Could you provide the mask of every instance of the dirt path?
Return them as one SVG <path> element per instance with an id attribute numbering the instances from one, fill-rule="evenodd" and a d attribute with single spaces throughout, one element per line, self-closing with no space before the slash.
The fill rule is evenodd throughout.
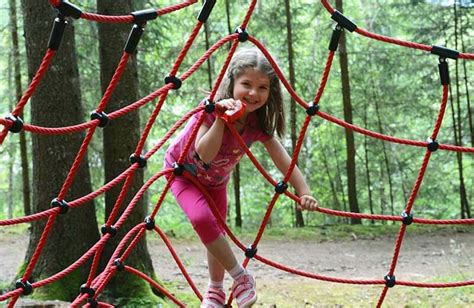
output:
<path id="1" fill-rule="evenodd" d="M 395 236 L 372 239 L 356 239 L 333 242 L 315 242 L 308 240 L 297 240 L 287 241 L 283 239 L 273 240 L 263 239 L 260 245 L 258 254 L 266 258 L 300 270 L 332 277 L 371 279 L 382 279 L 388 270 L 392 258 L 395 240 Z M 404 240 L 396 270 L 397 280 L 434 281 L 437 277 L 454 276 L 464 277 L 466 281 L 474 277 L 474 233 L 456 233 L 450 232 L 412 236 L 408 233 Z M 0 233 L 0 282 L 4 283 L 12 280 L 25 252 L 27 241 L 27 236 Z M 201 242 L 185 240 L 172 240 L 173 245 L 188 271 L 200 290 L 204 289 L 208 280 L 206 263 L 203 259 L 204 253 Z M 157 275 L 165 281 L 177 283 L 179 288 L 186 292 L 190 289 L 173 260 L 165 245 L 155 239 L 149 242 L 149 248 Z M 260 287 L 268 286 L 270 290 L 277 285 L 314 282 L 312 280 L 287 273 L 270 267 L 257 261 L 251 261 L 249 267 L 257 277 Z M 241 260 L 243 255 L 239 250 L 235 250 Z M 225 281 L 228 286 L 231 281 Z"/>
<path id="2" fill-rule="evenodd" d="M 258 252 L 263 257 L 299 270 L 335 277 L 370 279 L 381 279 L 389 269 L 394 250 L 395 236 L 373 239 L 355 239 L 351 241 L 326 242 L 318 243 L 306 240 L 299 240 L 288 242 L 283 240 L 262 240 Z M 469 278 L 474 277 L 474 235 L 470 233 L 451 233 L 445 234 L 410 236 L 405 237 L 396 270 L 398 280 L 427 280 L 438 277 L 470 273 Z M 198 284 L 204 286 L 207 282 L 207 275 L 206 264 L 203 259 L 204 253 L 200 242 L 174 241 L 173 245 L 187 267 L 188 272 Z M 172 281 L 181 280 L 181 275 L 165 246 L 158 243 L 154 243 L 150 246 L 155 268 L 163 279 Z M 283 280 L 294 280 L 296 276 L 270 267 L 257 261 L 252 261 L 248 267 L 255 273 L 259 280 L 270 283 Z M 236 254 L 242 257 L 243 253 L 236 249 Z"/>

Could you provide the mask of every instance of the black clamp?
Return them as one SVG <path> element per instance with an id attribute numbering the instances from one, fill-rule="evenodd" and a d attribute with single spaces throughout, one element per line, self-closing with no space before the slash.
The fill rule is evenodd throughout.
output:
<path id="1" fill-rule="evenodd" d="M 357 29 L 357 25 L 351 21 L 351 20 L 346 17 L 340 12 L 336 10 L 335 10 L 331 17 L 334 20 L 341 26 L 351 32 L 355 31 Z"/>
<path id="2" fill-rule="evenodd" d="M 32 293 L 33 292 L 33 288 L 30 282 L 28 281 L 23 282 L 20 278 L 19 280 L 17 280 L 15 284 L 15 288 L 22 288 L 23 290 L 23 295 L 28 295 Z"/>
<path id="3" fill-rule="evenodd" d="M 439 60 L 438 69 L 439 67 L 440 80 L 442 85 L 449 85 L 450 83 L 449 71 L 448 64 L 446 60 L 446 58 L 440 57 Z"/>
<path id="4" fill-rule="evenodd" d="M 96 299 L 92 298 L 87 298 L 87 303 L 91 306 L 89 307 L 94 308 L 99 307 L 98 301 Z"/>
<path id="5" fill-rule="evenodd" d="M 174 175 L 181 176 L 184 172 L 185 169 L 184 166 L 185 165 L 179 164 L 176 162 L 175 161 L 172 165 L 173 169 L 174 169 L 173 171 Z"/>
<path id="6" fill-rule="evenodd" d="M 166 85 L 167 84 L 171 83 L 175 86 L 173 88 L 177 90 L 178 89 L 181 87 L 182 83 L 181 79 L 175 76 L 173 76 L 167 75 L 164 80 Z"/>
<path id="7" fill-rule="evenodd" d="M 91 113 L 90 118 L 92 120 L 99 120 L 99 122 L 98 126 L 102 128 L 106 127 L 109 125 L 110 121 L 110 119 L 106 113 L 102 111 L 103 112 L 99 112 L 95 111 Z"/>
<path id="8" fill-rule="evenodd" d="M 87 294 L 91 299 L 95 294 L 95 289 L 94 289 L 90 287 L 86 285 L 88 284 L 82 284 L 80 288 L 80 293 L 83 294 Z"/>
<path id="9" fill-rule="evenodd" d="M 205 1 L 201 10 L 198 15 L 198 20 L 203 23 L 207 22 L 207 20 L 212 11 L 213 8 L 216 2 L 216 0 L 205 0 Z"/>
<path id="10" fill-rule="evenodd" d="M 146 230 L 153 230 L 155 227 L 155 221 L 151 216 L 147 216 L 146 218 L 145 216 L 144 222 L 146 225 Z"/>
<path id="11" fill-rule="evenodd" d="M 13 133 L 17 133 L 21 131 L 22 130 L 24 125 L 23 120 L 19 117 L 12 114 L 8 114 L 5 118 L 7 120 L 13 121 L 13 123 L 8 129 L 9 131 Z"/>
<path id="12" fill-rule="evenodd" d="M 239 34 L 238 37 L 239 42 L 244 42 L 248 40 L 249 35 L 245 28 L 237 27 L 235 31 L 235 33 L 237 33 Z"/>
<path id="13" fill-rule="evenodd" d="M 70 16 L 75 19 L 79 19 L 81 17 L 82 13 L 81 9 L 80 9 L 76 6 L 65 0 L 62 0 L 60 3 L 56 8 L 62 16 L 62 17 L 66 17 Z"/>
<path id="14" fill-rule="evenodd" d="M 142 25 L 146 23 L 148 21 L 156 19 L 158 17 L 158 13 L 156 9 L 153 8 L 137 11 L 130 13 L 133 17 L 134 18 L 133 22 L 138 25 Z"/>
<path id="15" fill-rule="evenodd" d="M 125 45 L 124 50 L 127 54 L 132 54 L 134 53 L 139 42 L 144 31 L 144 27 L 142 26 L 145 24 L 134 24 L 130 32 Z"/>
<path id="16" fill-rule="evenodd" d="M 66 27 L 68 23 L 65 19 L 58 17 L 54 20 L 52 31 L 51 29 L 51 31 L 48 43 L 48 48 L 54 50 L 58 50 L 60 46 L 64 33 Z"/>
<path id="17" fill-rule="evenodd" d="M 439 148 L 439 143 L 435 140 L 433 140 L 430 138 L 427 139 L 428 145 L 427 143 L 427 148 L 430 152 L 434 152 L 435 151 Z"/>
<path id="18" fill-rule="evenodd" d="M 112 225 L 113 226 L 108 226 L 105 224 L 101 226 L 101 231 L 102 235 L 110 234 L 113 238 L 117 233 L 117 228 Z"/>
<path id="19" fill-rule="evenodd" d="M 384 276 L 385 284 L 388 288 L 391 288 L 395 286 L 396 284 L 396 279 L 394 275 L 391 276 L 387 274 L 388 275 Z"/>
<path id="20" fill-rule="evenodd" d="M 459 51 L 447 48 L 443 46 L 432 45 L 431 54 L 435 54 L 441 57 L 442 58 L 448 58 L 456 60 L 458 59 L 460 54 Z"/>
<path id="21" fill-rule="evenodd" d="M 406 225 L 411 225 L 413 222 L 413 215 L 412 213 L 408 213 L 405 211 L 404 210 L 401 214 L 403 224 Z"/>
<path id="22" fill-rule="evenodd" d="M 328 49 L 331 51 L 336 51 L 338 47 L 340 39 L 342 32 L 342 26 L 339 24 L 337 24 L 334 28 L 332 34 L 330 42 Z"/>
<path id="23" fill-rule="evenodd" d="M 210 100 L 206 98 L 204 102 L 205 109 L 206 113 L 211 113 L 215 111 L 215 103 Z"/>
<path id="24" fill-rule="evenodd" d="M 56 198 L 54 198 L 51 202 L 51 208 L 59 207 L 60 209 L 59 215 L 60 214 L 64 214 L 68 212 L 69 208 L 69 207 L 68 203 L 64 200 L 60 200 Z"/>
<path id="25" fill-rule="evenodd" d="M 246 248 L 245 252 L 245 256 L 250 259 L 252 259 L 256 254 L 258 249 L 255 247 L 254 249 L 253 245 L 248 245 L 250 246 Z"/>
<path id="26" fill-rule="evenodd" d="M 280 194 L 284 193 L 287 189 L 288 188 L 288 184 L 283 181 L 280 181 L 275 187 L 275 192 Z"/>
<path id="27" fill-rule="evenodd" d="M 313 101 L 306 110 L 306 112 L 309 116 L 313 116 L 317 114 L 319 112 L 320 108 L 319 104 L 315 104 Z"/>
<path id="28" fill-rule="evenodd" d="M 139 168 L 142 168 L 146 167 L 147 163 L 147 162 L 146 158 L 142 155 L 140 155 L 137 157 L 135 153 L 134 153 L 130 155 L 129 160 L 131 164 L 139 163 L 138 164 Z"/>
<path id="29" fill-rule="evenodd" d="M 113 264 L 115 265 L 118 271 L 123 271 L 125 267 L 124 263 L 118 258 L 116 259 L 115 259 Z"/>

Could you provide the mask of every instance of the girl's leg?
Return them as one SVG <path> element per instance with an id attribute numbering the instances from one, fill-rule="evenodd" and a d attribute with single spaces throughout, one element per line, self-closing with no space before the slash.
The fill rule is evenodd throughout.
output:
<path id="1" fill-rule="evenodd" d="M 220 282 L 224 281 L 225 269 L 219 261 L 211 254 L 209 250 L 207 250 L 207 255 L 208 265 L 209 275 L 210 281 L 215 282 Z"/>
<path id="2" fill-rule="evenodd" d="M 220 267 L 228 271 L 232 270 L 238 263 L 236 258 L 226 238 L 221 235 L 215 240 L 205 245 L 207 246 L 208 252 L 209 257 L 209 253 L 213 259 L 219 263 Z M 209 263 L 209 268 L 211 271 L 211 263 Z M 219 270 L 216 266 L 216 270 Z"/>

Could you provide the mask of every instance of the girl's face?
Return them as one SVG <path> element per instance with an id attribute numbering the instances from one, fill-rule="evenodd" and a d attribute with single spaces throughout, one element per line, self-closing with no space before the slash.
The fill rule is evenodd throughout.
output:
<path id="1" fill-rule="evenodd" d="M 251 69 L 247 69 L 238 77 L 234 81 L 233 95 L 235 100 L 241 100 L 245 101 L 247 105 L 246 112 L 249 113 L 254 111 L 265 105 L 269 96 L 270 88 L 270 80 L 268 76 L 261 72 L 257 70 Z"/>

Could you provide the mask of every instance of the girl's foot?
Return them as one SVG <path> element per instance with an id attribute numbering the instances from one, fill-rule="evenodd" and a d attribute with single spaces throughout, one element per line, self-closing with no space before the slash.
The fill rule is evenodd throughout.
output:
<path id="1" fill-rule="evenodd" d="M 234 281 L 232 288 L 233 297 L 236 301 L 238 308 L 245 308 L 250 307 L 256 302 L 257 298 L 256 287 L 256 283 L 254 277 L 250 273 L 246 272 Z"/>
<path id="2" fill-rule="evenodd" d="M 221 289 L 209 287 L 205 294 L 202 302 L 200 307 L 203 308 L 223 308 L 225 305 L 225 294 L 223 290 Z"/>

